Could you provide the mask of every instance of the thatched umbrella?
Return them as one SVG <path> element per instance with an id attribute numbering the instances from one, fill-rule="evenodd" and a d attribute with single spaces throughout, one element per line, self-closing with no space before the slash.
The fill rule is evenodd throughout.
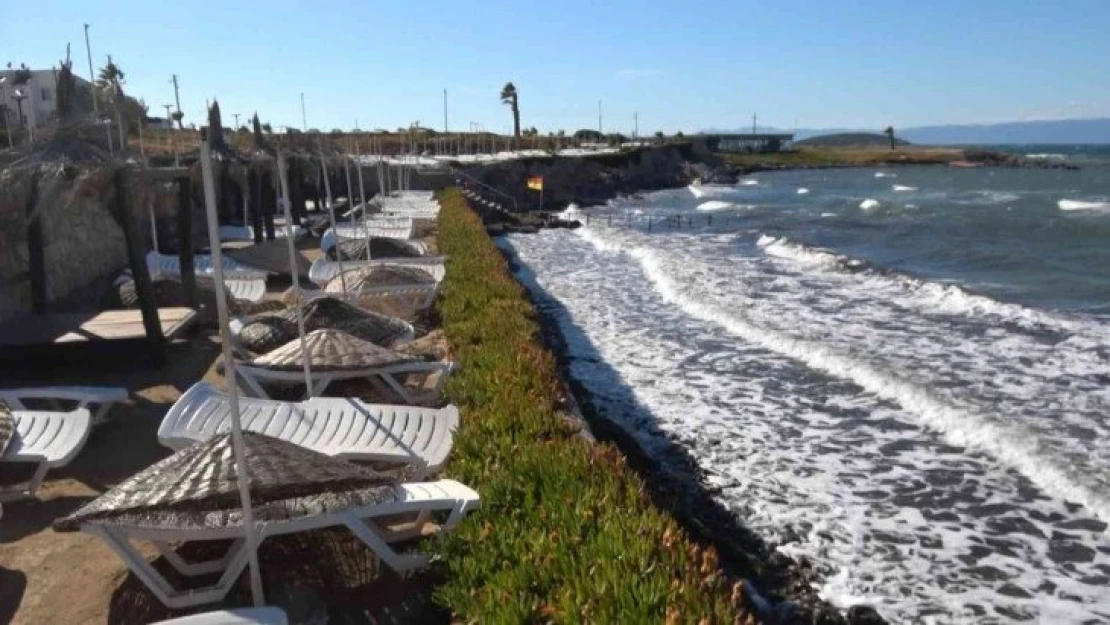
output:
<path id="1" fill-rule="evenodd" d="M 54 529 L 63 532 L 79 530 L 83 524 L 122 525 L 166 529 L 241 527 L 248 529 L 252 522 L 239 503 L 239 483 L 246 474 L 254 522 L 275 521 L 391 501 L 395 498 L 399 476 L 394 473 L 386 474 L 325 455 L 283 440 L 252 432 L 243 432 L 241 446 L 234 445 L 232 433 L 225 433 L 187 447 L 123 481 L 71 514 L 54 522 Z"/>
<path id="2" fill-rule="evenodd" d="M 364 239 L 347 239 L 336 237 L 339 242 L 335 245 L 330 246 L 325 252 L 328 259 L 335 260 L 341 256 L 343 260 L 371 260 L 371 258 L 411 258 L 423 256 L 421 250 L 409 242 L 397 239 L 368 236 Z M 367 233 L 371 229 L 367 228 Z"/>
<path id="3" fill-rule="evenodd" d="M 326 292 L 335 294 L 347 292 L 357 294 L 365 290 L 371 290 L 381 287 L 419 285 L 433 285 L 437 282 L 431 274 L 417 267 L 396 265 L 359 266 L 346 272 L 346 278 L 342 272 L 339 277 L 332 280 L 324 287 Z"/>
<path id="4" fill-rule="evenodd" d="M 279 371 L 290 371 L 301 367 L 306 353 L 313 369 L 331 371 L 360 370 L 380 366 L 416 362 L 420 360 L 414 356 L 399 354 L 388 349 L 360 339 L 340 330 L 330 329 L 314 330 L 301 339 L 292 341 L 268 353 L 253 359 L 251 365 Z"/>
<path id="5" fill-rule="evenodd" d="M 413 331 L 412 326 L 403 320 L 362 309 L 341 299 L 330 297 L 312 299 L 304 305 L 303 314 L 305 333 L 323 329 L 336 329 L 379 346 L 391 347 L 398 343 L 412 338 Z M 298 337 L 297 311 L 293 308 L 281 311 L 257 315 L 248 319 L 239 332 L 239 343 L 255 353 L 266 353 Z"/>

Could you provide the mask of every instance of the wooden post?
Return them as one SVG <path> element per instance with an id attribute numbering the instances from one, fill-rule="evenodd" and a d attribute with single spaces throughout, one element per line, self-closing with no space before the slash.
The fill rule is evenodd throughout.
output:
<path id="1" fill-rule="evenodd" d="M 192 213 L 193 209 L 191 181 L 188 177 L 182 177 L 177 179 L 178 195 L 177 225 L 182 283 L 185 293 L 187 307 L 198 309 L 198 298 L 195 275 Z"/>
<path id="2" fill-rule="evenodd" d="M 39 199 L 39 190 L 40 172 L 36 170 L 32 176 L 26 204 L 27 228 L 28 264 L 33 314 L 45 314 L 47 310 L 45 243 L 41 216 L 36 210 Z"/>
<path id="3" fill-rule="evenodd" d="M 250 188 L 250 195 L 252 208 L 251 215 L 251 225 L 253 234 L 253 238 L 255 245 L 263 242 L 263 204 L 261 172 L 256 169 L 252 163 L 248 167 L 248 177 Z"/>
<path id="4" fill-rule="evenodd" d="M 129 263 L 133 278 L 145 329 L 155 362 L 160 366 L 165 360 L 165 341 L 161 328 L 153 286 L 146 262 L 142 240 L 135 217 L 131 209 L 127 170 L 119 167 L 114 174 L 116 218 L 123 231 Z"/>
<path id="5" fill-rule="evenodd" d="M 263 170 L 260 174 L 262 204 L 259 208 L 264 222 L 265 237 L 267 241 L 273 241 L 275 238 L 274 216 L 276 204 L 276 194 L 272 183 L 274 182 L 272 175 L 267 171 Z"/>
<path id="6" fill-rule="evenodd" d="M 218 179 L 217 212 L 219 219 L 219 223 L 225 225 L 230 223 L 230 202 L 231 186 L 227 163 L 221 163 Z"/>
<path id="7" fill-rule="evenodd" d="M 298 162 L 297 158 L 291 158 L 288 162 L 288 177 L 290 186 L 289 195 L 292 222 L 295 225 L 301 225 L 302 216 L 307 216 L 303 183 L 303 179 Z"/>

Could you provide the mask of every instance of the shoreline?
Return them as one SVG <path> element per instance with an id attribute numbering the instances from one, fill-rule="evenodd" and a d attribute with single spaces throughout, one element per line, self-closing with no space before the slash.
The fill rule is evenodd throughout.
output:
<path id="1" fill-rule="evenodd" d="M 707 184 L 735 184 L 742 177 L 753 173 L 818 169 L 847 169 L 914 166 L 929 167 L 977 168 L 988 167 L 1069 170 L 1079 169 L 1073 164 L 1032 159 L 993 150 L 944 148 L 856 149 L 845 148 L 825 149 L 805 148 L 790 152 L 767 154 L 729 154 L 711 153 L 691 143 L 647 147 L 621 153 L 582 157 L 534 157 L 496 163 L 461 167 L 457 170 L 462 186 L 477 194 L 479 200 L 473 204 L 494 236 L 503 232 L 532 232 L 541 228 L 574 226 L 552 217 L 572 204 L 582 208 L 601 205 L 612 199 L 633 194 L 688 186 L 697 180 Z M 542 194 L 526 188 L 525 180 L 542 177 L 544 186 Z"/>
<path id="2" fill-rule="evenodd" d="M 497 245 L 515 280 L 520 284 L 538 316 L 542 342 L 555 358 L 560 383 L 571 391 L 579 411 L 575 418 L 596 440 L 615 444 L 648 486 L 653 504 L 674 517 L 696 541 L 714 546 L 720 555 L 722 568 L 731 575 L 743 579 L 749 606 L 766 622 L 791 622 L 838 623 L 875 625 L 887 622 L 869 606 L 861 605 L 843 611 L 819 597 L 814 587 L 819 578 L 810 562 L 789 557 L 777 551 L 714 499 L 714 488 L 704 480 L 704 473 L 687 450 L 676 444 L 667 444 L 661 458 L 644 449 L 633 434 L 605 415 L 603 409 L 597 406 L 589 389 L 572 375 L 570 368 L 572 359 L 564 332 L 549 307 L 540 302 L 528 281 L 521 276 L 521 263 L 511 251 Z"/>

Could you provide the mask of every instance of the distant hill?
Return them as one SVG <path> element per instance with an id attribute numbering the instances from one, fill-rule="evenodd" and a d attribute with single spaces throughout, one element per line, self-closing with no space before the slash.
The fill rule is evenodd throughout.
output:
<path id="1" fill-rule="evenodd" d="M 1061 144 L 1110 144 L 1110 118 L 1027 121 L 991 124 L 941 125 L 902 128 L 895 125 L 896 136 L 916 144 L 933 145 Z M 795 130 L 759 127 L 759 132 L 795 132 L 797 139 L 805 139 L 823 135 L 873 133 L 878 129 L 799 129 Z M 751 132 L 749 128 L 731 131 L 705 131 L 710 132 Z"/>
<path id="2" fill-rule="evenodd" d="M 858 133 L 841 133 L 816 136 L 794 142 L 796 146 L 821 147 L 889 147 L 889 140 L 885 135 L 873 133 Z M 906 145 L 910 143 L 896 136 L 895 141 L 896 145 Z"/>

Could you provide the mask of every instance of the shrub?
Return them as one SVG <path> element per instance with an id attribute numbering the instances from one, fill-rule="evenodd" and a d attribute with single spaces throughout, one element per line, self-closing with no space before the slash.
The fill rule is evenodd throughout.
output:
<path id="1" fill-rule="evenodd" d="M 556 412 L 560 391 L 554 358 L 541 344 L 535 312 L 521 287 L 510 275 L 505 261 L 457 189 L 440 192 L 439 247 L 450 259 L 438 311 L 460 369 L 448 382 L 447 393 L 463 412 L 448 473 L 480 491 L 483 506 L 443 542 L 446 576 L 435 592 L 436 601 L 464 622 L 496 623 L 548 621 L 563 622 L 735 622 L 740 615 L 740 590 L 720 574 L 715 550 L 693 544 L 673 519 L 651 504 L 643 483 L 613 446 L 584 442 Z"/>

